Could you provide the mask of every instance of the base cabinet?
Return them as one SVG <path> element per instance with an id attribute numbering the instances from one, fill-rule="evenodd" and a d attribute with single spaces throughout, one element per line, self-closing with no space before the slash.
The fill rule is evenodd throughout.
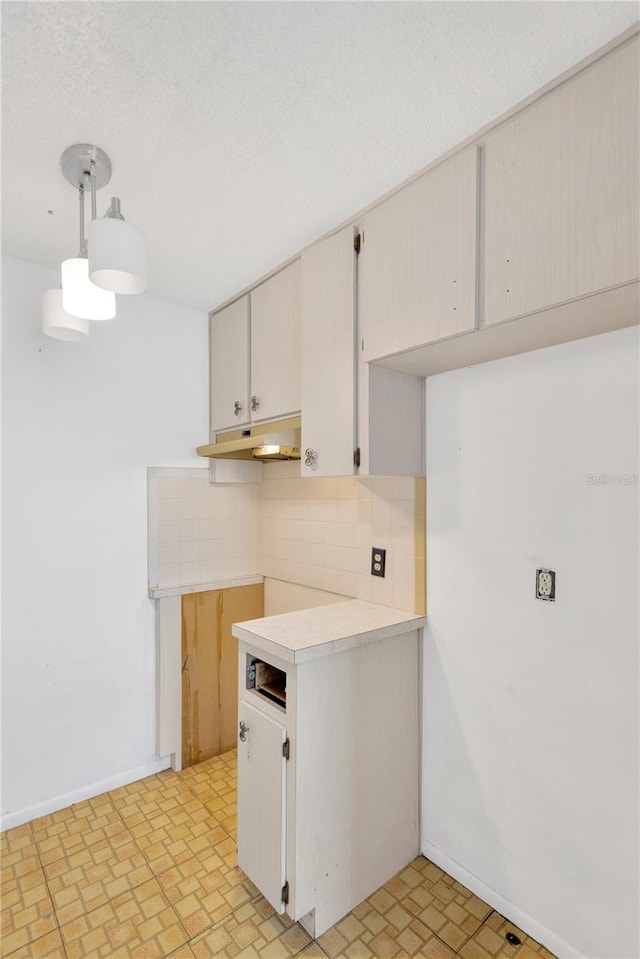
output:
<path id="1" fill-rule="evenodd" d="M 413 859 L 419 852 L 418 805 L 418 630 L 413 631 L 293 665 L 241 642 L 239 649 L 239 679 L 238 802 L 238 864 L 275 908 L 299 922 L 317 938 Z M 286 676 L 286 706 L 281 706 L 255 689 L 246 689 L 248 670 L 263 661 Z"/>

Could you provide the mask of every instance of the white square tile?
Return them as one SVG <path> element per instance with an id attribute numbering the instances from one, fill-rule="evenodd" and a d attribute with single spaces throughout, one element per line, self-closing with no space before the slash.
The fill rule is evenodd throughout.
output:
<path id="1" fill-rule="evenodd" d="M 338 592 L 338 571 L 333 569 L 328 569 L 324 568 L 322 572 L 322 589 L 331 592 Z"/>
<path id="2" fill-rule="evenodd" d="M 354 575 L 354 592 L 355 598 L 367 601 L 372 601 L 372 587 L 371 582 L 372 576 Z"/>
<path id="3" fill-rule="evenodd" d="M 177 521 L 180 517 L 180 500 L 176 498 L 159 499 L 158 509 L 158 513 L 160 521 Z"/>
<path id="4" fill-rule="evenodd" d="M 176 564 L 174 565 L 160 567 L 159 572 L 158 584 L 159 588 L 167 588 L 181 585 L 180 576 L 180 567 Z"/>
<path id="5" fill-rule="evenodd" d="M 392 503 L 375 496 L 372 502 L 372 522 L 374 526 L 391 526 L 393 513 L 392 510 Z"/>
<path id="6" fill-rule="evenodd" d="M 220 572 L 220 566 L 219 561 L 215 560 L 200 561 L 200 574 L 203 582 L 215 582 L 219 580 Z"/>
<path id="7" fill-rule="evenodd" d="M 160 477 L 158 480 L 158 493 L 160 500 L 168 499 L 179 498 L 180 494 L 180 480 L 176 478 Z"/>
<path id="8" fill-rule="evenodd" d="M 413 528 L 415 520 L 415 508 L 413 500 L 397 500 L 393 502 L 392 515 L 392 523 L 394 527 L 409 527 Z"/>
<path id="9" fill-rule="evenodd" d="M 407 500 L 413 499 L 415 494 L 415 479 L 412 477 L 393 477 L 392 484 L 393 489 L 392 496 L 394 500 L 400 499 Z"/>
<path id="10" fill-rule="evenodd" d="M 349 572 L 338 570 L 338 582 L 336 591 L 341 594 L 352 597 L 355 596 L 355 575 Z"/>
<path id="11" fill-rule="evenodd" d="M 402 609 L 414 611 L 415 603 L 415 587 L 406 583 L 394 582 L 393 587 L 393 606 Z"/>
<path id="12" fill-rule="evenodd" d="M 322 542 L 326 545 L 338 545 L 338 523 L 322 523 Z"/>
<path id="13" fill-rule="evenodd" d="M 354 524 L 348 523 L 340 523 L 338 526 L 338 545 L 344 547 L 353 548 L 355 543 L 355 528 Z"/>
<path id="14" fill-rule="evenodd" d="M 184 520 L 179 522 L 178 527 L 178 538 L 180 542 L 195 541 L 199 539 L 199 522 L 196 520 Z"/>
<path id="15" fill-rule="evenodd" d="M 209 561 L 218 561 L 220 556 L 220 541 L 217 539 L 201 539 L 199 544 L 200 552 L 200 561 L 201 563 Z"/>
<path id="16" fill-rule="evenodd" d="M 399 554 L 394 555 L 393 576 L 394 581 L 401 583 L 407 583 L 413 585 L 415 582 L 415 560 L 413 556 Z"/>
<path id="17" fill-rule="evenodd" d="M 179 520 L 199 520 L 199 503 L 197 498 L 192 499 L 181 499 L 179 502 Z"/>
<path id="18" fill-rule="evenodd" d="M 363 524 L 370 525 L 372 522 L 373 508 L 372 499 L 357 499 L 356 516 L 356 520 L 358 524 Z"/>
<path id="19" fill-rule="evenodd" d="M 179 547 L 178 543 L 171 542 L 173 543 L 164 543 L 159 546 L 158 557 L 159 566 L 171 566 L 179 564 Z"/>
<path id="20" fill-rule="evenodd" d="M 322 561 L 321 565 L 326 568 L 338 569 L 338 547 L 336 546 L 326 545 L 322 547 Z"/>
<path id="21" fill-rule="evenodd" d="M 337 552 L 337 565 L 338 569 L 348 572 L 352 572 L 354 569 L 354 551 L 353 549 L 338 547 Z"/>
<path id="22" fill-rule="evenodd" d="M 200 556 L 199 549 L 199 540 L 193 541 L 184 541 L 179 543 L 179 563 L 181 567 L 187 564 L 195 564 L 199 563 Z"/>
<path id="23" fill-rule="evenodd" d="M 382 605 L 393 606 L 393 593 L 394 584 L 386 578 L 372 577 L 372 601 Z"/>
<path id="24" fill-rule="evenodd" d="M 179 522 L 160 522 L 158 528 L 158 543 L 177 542 L 179 538 Z"/>

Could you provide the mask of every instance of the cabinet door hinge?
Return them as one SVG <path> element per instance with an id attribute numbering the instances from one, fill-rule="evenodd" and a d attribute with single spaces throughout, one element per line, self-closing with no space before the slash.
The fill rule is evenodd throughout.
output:
<path id="1" fill-rule="evenodd" d="M 288 737 L 282 744 L 282 754 L 285 759 L 288 760 L 290 759 L 290 741 Z"/>
<path id="2" fill-rule="evenodd" d="M 357 448 L 354 452 L 353 461 L 356 468 L 360 468 L 361 459 L 360 448 Z"/>
<path id="3" fill-rule="evenodd" d="M 354 235 L 354 250 L 356 254 L 360 254 L 362 243 L 362 233 L 358 233 Z"/>
<path id="4" fill-rule="evenodd" d="M 289 903 L 289 884 L 286 880 L 281 891 L 281 900 L 285 905 Z"/>

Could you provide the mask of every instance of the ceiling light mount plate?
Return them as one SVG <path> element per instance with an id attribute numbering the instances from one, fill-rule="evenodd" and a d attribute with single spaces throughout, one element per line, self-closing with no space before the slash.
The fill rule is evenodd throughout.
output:
<path id="1" fill-rule="evenodd" d="M 95 161 L 95 185 L 97 190 L 110 181 L 112 169 L 110 160 L 106 153 L 100 148 L 93 144 L 75 144 L 67 148 L 61 156 L 61 167 L 65 179 L 77 190 L 84 181 L 84 175 L 89 173 L 91 168 L 91 161 Z"/>

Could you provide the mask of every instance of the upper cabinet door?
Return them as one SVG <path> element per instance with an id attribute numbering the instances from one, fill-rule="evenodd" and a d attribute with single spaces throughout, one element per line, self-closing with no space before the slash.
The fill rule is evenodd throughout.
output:
<path id="1" fill-rule="evenodd" d="M 301 309 L 300 276 L 301 268 L 299 259 L 256 288 L 251 293 L 251 415 L 253 420 L 263 420 L 300 412 L 300 319 Z"/>
<path id="2" fill-rule="evenodd" d="M 246 295 L 212 316 L 210 322 L 211 432 L 248 424 L 250 420 L 249 387 L 249 297 Z"/>
<path id="3" fill-rule="evenodd" d="M 355 352 L 355 257 L 353 228 L 349 226 L 325 240 L 316 243 L 302 253 L 302 459 L 301 472 L 303 476 L 345 476 L 354 473 L 355 423 Z"/>
<path id="4" fill-rule="evenodd" d="M 489 135 L 486 140 L 485 265 L 485 325 L 494 324 L 621 284 L 639 276 L 639 213 L 640 209 L 638 140 L 639 88 L 639 42 L 637 37 L 554 90 Z"/>
<path id="5" fill-rule="evenodd" d="M 368 212 L 359 222 L 365 237 L 358 260 L 358 316 L 360 336 L 364 338 L 363 359 L 373 360 L 476 328 L 476 272 L 478 172 L 478 151 L 474 144 L 431 170 Z"/>

